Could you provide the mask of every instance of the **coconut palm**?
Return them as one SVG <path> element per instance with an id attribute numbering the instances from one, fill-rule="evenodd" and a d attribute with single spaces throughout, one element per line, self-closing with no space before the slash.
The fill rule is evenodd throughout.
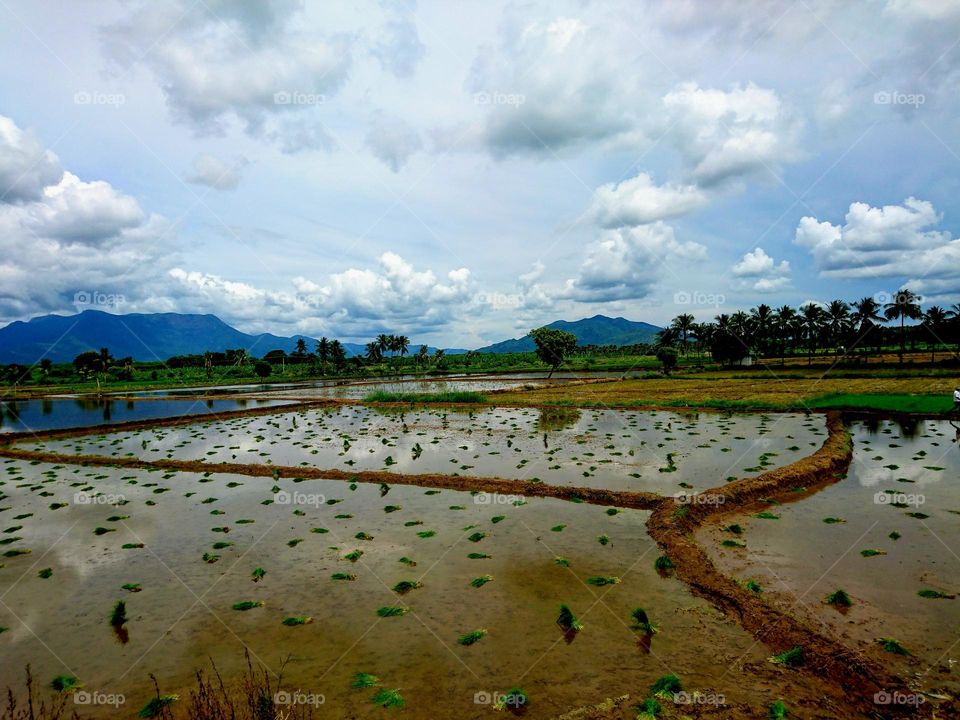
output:
<path id="1" fill-rule="evenodd" d="M 934 305 L 929 308 L 923 316 L 923 324 L 926 328 L 931 338 L 931 363 L 935 362 L 935 357 L 936 349 L 947 323 L 947 313 L 942 307 Z"/>
<path id="2" fill-rule="evenodd" d="M 898 291 L 891 302 L 884 305 L 884 315 L 887 320 L 900 320 L 899 364 L 903 365 L 903 360 L 905 333 L 905 319 L 919 319 L 922 315 L 918 296 L 907 288 Z"/>
<path id="3" fill-rule="evenodd" d="M 382 358 L 382 353 L 380 344 L 377 340 L 369 342 L 365 346 L 366 359 L 369 363 L 379 363 Z"/>
<path id="4" fill-rule="evenodd" d="M 823 336 L 826 323 L 827 313 L 821 306 L 814 302 L 810 302 L 800 308 L 800 317 L 802 329 L 807 341 L 808 359 L 808 365 L 812 363 L 812 357 L 819 344 L 819 340 Z"/>
<path id="5" fill-rule="evenodd" d="M 769 347 L 770 333 L 773 322 L 773 312 L 771 307 L 765 304 L 761 304 L 750 311 L 750 322 L 758 354 L 762 357 L 768 355 Z"/>
<path id="6" fill-rule="evenodd" d="M 385 334 L 379 334 L 375 341 L 377 343 L 381 356 L 385 353 L 392 350 L 393 336 Z"/>
<path id="7" fill-rule="evenodd" d="M 794 326 L 796 321 L 797 315 L 796 311 L 788 305 L 784 305 L 775 311 L 773 321 L 779 340 L 781 355 L 781 365 L 785 365 L 785 358 L 787 345 L 790 338 L 794 337 Z"/>
<path id="8" fill-rule="evenodd" d="M 951 331 L 957 343 L 956 354 L 959 359 L 960 357 L 960 303 L 951 306 L 946 312 L 946 316 L 950 323 Z"/>
<path id="9" fill-rule="evenodd" d="M 880 304 L 872 297 L 865 297 L 851 304 L 854 310 L 853 317 L 854 322 L 857 327 L 857 335 L 854 345 L 864 343 L 870 332 L 874 331 L 876 324 L 882 320 L 880 313 Z M 865 362 L 867 362 L 866 348 L 864 348 L 865 356 Z"/>
<path id="10" fill-rule="evenodd" d="M 850 331 L 851 319 L 850 306 L 845 302 L 841 300 L 835 300 L 830 302 L 826 310 L 826 322 L 830 337 L 830 341 L 835 349 L 835 355 L 839 355 L 839 348 Z"/>
<path id="11" fill-rule="evenodd" d="M 681 314 L 673 319 L 671 323 L 671 327 L 677 334 L 681 342 L 681 352 L 686 355 L 687 349 L 687 344 L 688 338 L 695 325 L 695 317 L 691 314 Z"/>

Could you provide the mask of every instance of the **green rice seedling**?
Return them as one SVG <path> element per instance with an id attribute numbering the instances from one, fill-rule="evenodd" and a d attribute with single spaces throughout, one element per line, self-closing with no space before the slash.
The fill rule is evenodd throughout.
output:
<path id="1" fill-rule="evenodd" d="M 233 542 L 225 541 L 218 541 L 212 545 L 213 550 L 217 550 L 224 549 L 233 545 Z"/>
<path id="2" fill-rule="evenodd" d="M 484 539 L 487 536 L 486 533 L 480 532 L 476 532 L 472 534 L 466 538 L 471 542 L 477 543 Z"/>
<path id="3" fill-rule="evenodd" d="M 865 549 L 860 551 L 860 554 L 864 557 L 872 557 L 882 555 L 886 555 L 886 552 L 878 549 Z"/>
<path id="4" fill-rule="evenodd" d="M 261 567 L 257 567 L 251 572 L 251 577 L 254 582 L 258 582 L 264 578 L 267 572 Z"/>
<path id="5" fill-rule="evenodd" d="M 528 694 L 519 687 L 514 687 L 501 694 L 494 704 L 494 709 L 499 711 L 504 709 L 508 709 L 518 712 L 529 706 L 530 702 Z"/>
<path id="6" fill-rule="evenodd" d="M 890 539 L 895 541 L 901 538 L 902 536 L 899 532 L 893 531 L 888 536 Z"/>
<path id="7" fill-rule="evenodd" d="M 425 524 L 420 520 L 416 520 L 414 521 L 408 521 L 404 523 L 404 527 L 411 527 Z"/>
<path id="8" fill-rule="evenodd" d="M 286 626 L 299 626 L 312 623 L 312 617 L 306 616 L 290 616 L 282 619 L 282 624 Z"/>
<path id="9" fill-rule="evenodd" d="M 317 527 L 311 529 L 312 534 L 313 533 L 320 534 L 325 534 L 329 532 L 329 530 L 325 528 Z"/>
<path id="10" fill-rule="evenodd" d="M 220 556 L 205 552 L 202 557 L 204 562 L 210 564 L 217 562 L 220 558 Z"/>
<path id="11" fill-rule="evenodd" d="M 385 606 L 377 609 L 377 615 L 381 617 L 398 617 L 406 614 L 409 610 L 408 608 L 397 606 Z"/>
<path id="12" fill-rule="evenodd" d="M 928 514 L 920 512 L 907 512 L 906 515 L 913 518 L 922 520 L 930 517 Z"/>
<path id="13" fill-rule="evenodd" d="M 4 634 L 3 633 L 8 631 L 9 629 L 9 628 L 2 626 L 0 626 L 0 634 Z"/>
<path id="14" fill-rule="evenodd" d="M 344 559 L 354 563 L 358 561 L 360 557 L 364 554 L 362 550 L 357 549 L 344 556 Z"/>
<path id="15" fill-rule="evenodd" d="M 894 654 L 906 656 L 911 654 L 900 642 L 893 638 L 889 637 L 883 637 L 876 640 L 886 652 Z"/>
<path id="16" fill-rule="evenodd" d="M 16 536 L 12 536 L 12 537 L 0 539 L 0 545 L 5 545 L 12 544 L 23 539 L 22 537 Z"/>
<path id="17" fill-rule="evenodd" d="M 50 686 L 54 691 L 63 693 L 78 689 L 82 686 L 77 677 L 65 675 L 58 675 L 52 679 Z"/>
<path id="18" fill-rule="evenodd" d="M 845 519 L 836 517 L 828 517 L 823 519 L 823 522 L 827 524 L 832 524 L 845 523 L 846 521 Z"/>
<path id="19" fill-rule="evenodd" d="M 656 558 L 654 562 L 654 566 L 656 570 L 662 573 L 668 572 L 674 568 L 674 565 L 670 557 L 665 555 L 661 555 Z"/>
<path id="20" fill-rule="evenodd" d="M 405 707 L 405 701 L 400 693 L 398 689 L 379 689 L 371 698 L 371 702 L 376 705 L 380 706 L 387 709 L 399 709 Z"/>
<path id="21" fill-rule="evenodd" d="M 290 547 L 296 547 L 296 546 L 304 541 L 302 538 L 295 538 L 288 541 L 287 540 L 287 545 Z"/>
<path id="22" fill-rule="evenodd" d="M 743 528 L 738 524 L 731 524 L 723 529 L 727 531 L 740 536 L 743 532 Z"/>
<path id="23" fill-rule="evenodd" d="M 129 592 L 134 593 L 141 592 L 143 587 L 138 583 L 127 583 L 123 585 L 122 584 L 121 588 Z"/>
<path id="24" fill-rule="evenodd" d="M 561 525 L 557 525 L 551 528 L 551 531 L 556 532 L 561 532 L 565 529 L 566 525 L 562 524 Z"/>
<path id="25" fill-rule="evenodd" d="M 485 575 L 472 579 L 470 583 L 471 587 L 479 588 L 489 582 L 493 581 L 493 576 L 489 575 Z"/>
<path id="26" fill-rule="evenodd" d="M 674 695 L 683 691 L 683 686 L 678 676 L 671 673 L 661 677 L 651 685 L 650 692 L 654 697 L 659 698 L 672 699 Z"/>
<path id="27" fill-rule="evenodd" d="M 356 689 L 362 689 L 380 686 L 380 680 L 377 676 L 367 673 L 359 672 L 354 675 L 354 678 L 351 682 L 351 688 Z"/>
<path id="28" fill-rule="evenodd" d="M 357 578 L 354 574 L 341 572 L 336 572 L 331 575 L 331 579 L 335 580 L 346 581 L 353 581 Z"/>
<path id="29" fill-rule="evenodd" d="M 350 514 L 339 514 L 334 516 L 336 520 L 337 519 L 352 519 L 354 515 Z"/>
<path id="30" fill-rule="evenodd" d="M 362 531 L 354 535 L 355 539 L 369 541 L 373 540 L 374 536 Z"/>
<path id="31" fill-rule="evenodd" d="M 236 520 L 236 524 L 252 524 L 256 522 L 254 521 L 256 520 L 244 518 Z"/>
<path id="32" fill-rule="evenodd" d="M 231 605 L 232 609 L 238 611 L 247 611 L 255 608 L 262 607 L 266 604 L 262 601 L 242 601 Z"/>
<path id="33" fill-rule="evenodd" d="M 722 541 L 721 545 L 725 547 L 738 548 L 742 548 L 746 547 L 745 543 L 737 540 L 730 539 L 726 539 Z"/>
<path id="34" fill-rule="evenodd" d="M 563 604 L 560 607 L 560 612 L 556 622 L 563 630 L 570 632 L 578 632 L 584 628 L 567 605 Z"/>
<path id="35" fill-rule="evenodd" d="M 621 511 L 617 508 L 611 507 L 606 510 L 606 514 L 609 516 L 614 516 L 616 515 Z"/>
<path id="36" fill-rule="evenodd" d="M 417 562 L 405 556 L 399 559 L 399 562 L 408 566 L 409 567 L 416 567 Z"/>
<path id="37" fill-rule="evenodd" d="M 645 610 L 639 606 L 631 611 L 631 616 L 634 622 L 632 628 L 648 634 L 652 634 L 658 632 L 658 628 L 651 623 Z"/>
<path id="38" fill-rule="evenodd" d="M 586 582 L 591 585 L 600 587 L 610 585 L 619 584 L 622 580 L 616 576 L 592 576 L 587 578 Z"/>
<path id="39" fill-rule="evenodd" d="M 121 549 L 141 549 L 145 547 L 144 543 L 124 543 L 121 547 Z"/>
<path id="40" fill-rule="evenodd" d="M 763 592 L 763 588 L 759 583 L 752 579 L 745 581 L 745 587 L 754 593 L 759 594 Z"/>
<path id="41" fill-rule="evenodd" d="M 418 581 L 403 580 L 399 582 L 391 589 L 398 594 L 403 594 L 422 587 L 422 583 Z"/>
<path id="42" fill-rule="evenodd" d="M 780 516 L 770 512 L 765 511 L 754 514 L 754 517 L 761 519 L 768 519 L 775 520 L 780 519 Z"/>
<path id="43" fill-rule="evenodd" d="M 42 569 L 38 572 L 38 576 L 42 579 L 49 579 L 53 574 L 52 568 L 46 568 Z"/>
<path id="44" fill-rule="evenodd" d="M 803 665 L 805 661 L 803 650 L 799 647 L 794 647 L 780 654 L 773 655 L 769 658 L 770 662 L 788 667 L 798 667 Z"/>
<path id="45" fill-rule="evenodd" d="M 648 698 L 633 707 L 637 711 L 636 720 L 656 720 L 662 713 L 663 708 L 659 702 L 654 698 Z"/>
<path id="46" fill-rule="evenodd" d="M 499 523 L 505 519 L 505 515 L 499 515 L 491 518 L 491 522 L 495 524 Z"/>
<path id="47" fill-rule="evenodd" d="M 921 597 L 928 599 L 951 599 L 955 598 L 955 595 L 945 593 L 940 591 L 929 589 L 920 589 L 917 594 Z"/>
<path id="48" fill-rule="evenodd" d="M 610 538 L 606 535 L 604 534 L 597 537 L 597 541 L 602 545 L 605 546 L 609 544 L 610 542 Z"/>
<path id="49" fill-rule="evenodd" d="M 116 628 L 121 626 L 126 623 L 128 619 L 126 613 L 126 606 L 125 602 L 121 600 L 116 603 L 110 615 L 110 624 Z"/>
<path id="50" fill-rule="evenodd" d="M 96 536 L 101 536 L 108 533 L 117 531 L 115 530 L 117 529 L 109 528 L 98 527 L 93 530 L 93 534 L 98 535 Z"/>
<path id="51" fill-rule="evenodd" d="M 459 636 L 457 643 L 463 646 L 468 646 L 474 644 L 484 637 L 487 633 L 487 629 L 479 629 Z"/>
<path id="52" fill-rule="evenodd" d="M 436 535 L 436 531 L 429 530 L 431 531 L 423 531 L 417 532 L 417 536 L 424 539 L 433 537 Z"/>
<path id="53" fill-rule="evenodd" d="M 402 507 L 397 505 L 388 505 L 384 507 L 384 513 L 391 513 L 396 512 L 402 509 Z"/>
<path id="54" fill-rule="evenodd" d="M 137 716 L 141 718 L 156 718 L 164 716 L 169 706 L 179 700 L 179 696 L 175 694 L 165 695 L 154 697 L 139 711 Z"/>
<path id="55" fill-rule="evenodd" d="M 484 553 L 480 553 L 472 552 L 467 555 L 468 559 L 488 559 L 492 557 L 492 556 Z"/>
<path id="56" fill-rule="evenodd" d="M 561 567 L 570 567 L 570 562 L 566 557 L 559 556 L 554 559 L 554 562 Z"/>
<path id="57" fill-rule="evenodd" d="M 839 589 L 825 596 L 824 603 L 832 605 L 842 608 L 848 608 L 852 606 L 852 600 L 848 594 L 842 589 Z"/>
<path id="58" fill-rule="evenodd" d="M 227 527 L 215 527 L 211 529 L 212 532 L 223 533 L 229 533 L 231 528 Z"/>
<path id="59" fill-rule="evenodd" d="M 785 720 L 789 717 L 790 713 L 786 705 L 782 701 L 778 700 L 769 705 L 769 720 Z"/>

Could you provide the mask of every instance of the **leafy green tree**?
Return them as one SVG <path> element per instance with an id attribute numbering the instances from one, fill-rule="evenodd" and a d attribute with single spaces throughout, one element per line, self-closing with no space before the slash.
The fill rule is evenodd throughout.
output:
<path id="1" fill-rule="evenodd" d="M 337 373 L 342 372 L 346 365 L 346 353 L 343 346 L 339 340 L 332 340 L 330 347 L 331 360 Z"/>
<path id="2" fill-rule="evenodd" d="M 255 374 L 262 379 L 268 377 L 272 372 L 272 365 L 268 362 L 264 360 L 255 362 L 254 369 Z"/>
<path id="3" fill-rule="evenodd" d="M 684 314 L 676 316 L 671 322 L 670 328 L 677 334 L 681 342 L 681 352 L 685 355 L 687 352 L 687 343 L 689 335 L 693 332 L 695 325 L 695 317 L 691 314 Z"/>
<path id="4" fill-rule="evenodd" d="M 677 351 L 671 347 L 663 346 L 658 349 L 656 355 L 657 359 L 662 365 L 664 373 L 667 374 L 673 369 L 677 367 Z"/>
<path id="5" fill-rule="evenodd" d="M 545 327 L 541 327 L 530 331 L 529 335 L 533 338 L 536 346 L 535 350 L 537 357 L 551 368 L 548 378 L 552 375 L 565 359 L 577 346 L 577 337 L 571 333 L 557 329 Z"/>
<path id="6" fill-rule="evenodd" d="M 328 339 L 324 336 L 317 342 L 316 349 L 316 353 L 320 363 L 321 369 L 321 374 L 326 374 L 326 366 L 330 356 L 329 350 L 330 346 Z"/>
<path id="7" fill-rule="evenodd" d="M 382 359 L 382 353 L 380 345 L 378 341 L 373 341 L 366 344 L 365 348 L 366 350 L 366 359 L 372 364 L 379 363 Z"/>

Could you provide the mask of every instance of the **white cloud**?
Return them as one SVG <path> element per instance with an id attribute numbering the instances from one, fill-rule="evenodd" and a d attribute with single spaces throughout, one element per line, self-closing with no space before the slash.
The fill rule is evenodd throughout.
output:
<path id="1" fill-rule="evenodd" d="M 617 184 L 609 183 L 596 188 L 587 216 L 604 228 L 609 228 L 645 224 L 685 214 L 704 207 L 708 202 L 707 196 L 698 187 L 691 185 L 655 185 L 648 173 L 640 173 L 635 177 Z"/>
<path id="2" fill-rule="evenodd" d="M 381 6 L 388 15 L 382 36 L 373 47 L 372 52 L 383 68 L 399 78 L 407 78 L 413 75 L 416 68 L 426 52 L 426 46 L 421 42 L 415 21 L 412 15 L 416 7 L 414 2 L 399 4 L 388 3 L 381 0 Z"/>
<path id="3" fill-rule="evenodd" d="M 779 264 L 760 247 L 755 250 L 745 253 L 742 259 L 732 267 L 732 275 L 740 280 L 742 285 L 758 292 L 772 292 L 788 286 L 790 281 L 790 266 L 788 261 L 781 261 Z"/>
<path id="4" fill-rule="evenodd" d="M 0 203 L 9 203 L 41 199 L 44 188 L 59 181 L 63 173 L 59 160 L 55 154 L 44 147 L 31 132 L 20 129 L 11 119 L 0 115 Z"/>
<path id="5" fill-rule="evenodd" d="M 250 162 L 242 155 L 230 164 L 214 156 L 202 152 L 194 158 L 191 168 L 186 178 L 189 182 L 202 185 L 219 190 L 233 190 L 238 187 L 241 177 L 241 172 Z"/>
<path id="6" fill-rule="evenodd" d="M 283 116 L 315 117 L 317 107 L 340 90 L 351 68 L 351 38 L 312 29 L 297 21 L 302 5 L 292 0 L 275 3 L 234 2 L 226 0 L 198 4 L 185 0 L 161 3 L 137 2 L 124 19 L 103 30 L 105 45 L 112 58 L 124 68 L 142 63 L 149 67 L 163 91 L 173 118 L 202 134 L 222 134 L 232 122 L 239 122 L 246 132 L 255 137 L 283 137 Z"/>
<path id="7" fill-rule="evenodd" d="M 370 128 L 366 136 L 366 143 L 376 157 L 386 164 L 394 173 L 398 172 L 406 163 L 410 156 L 422 147 L 422 142 L 418 133 L 413 127 L 398 117 L 391 116 L 381 112 L 377 112 L 372 116 Z"/>
<path id="8" fill-rule="evenodd" d="M 728 91 L 702 88 L 692 81 L 678 85 L 663 97 L 663 105 L 666 115 L 664 122 L 671 126 L 676 143 L 690 165 L 692 177 L 701 185 L 711 185 L 739 176 L 748 175 L 765 170 L 774 172 L 784 163 L 797 159 L 800 125 L 785 109 L 775 92 L 749 83 L 745 86 L 735 85 Z"/>
<path id="9" fill-rule="evenodd" d="M 646 297 L 659 282 L 670 273 L 670 265 L 672 261 L 694 262 L 706 259 L 706 248 L 698 243 L 677 241 L 673 228 L 661 222 L 631 228 L 606 231 L 588 247 L 587 256 L 576 278 L 568 280 L 560 296 L 586 302 L 602 302 Z"/>

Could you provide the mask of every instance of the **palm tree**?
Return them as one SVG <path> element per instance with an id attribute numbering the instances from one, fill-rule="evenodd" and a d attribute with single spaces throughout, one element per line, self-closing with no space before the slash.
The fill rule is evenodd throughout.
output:
<path id="1" fill-rule="evenodd" d="M 445 357 L 445 351 L 442 349 L 438 349 L 434 355 L 434 360 L 436 365 L 439 366 L 443 361 Z"/>
<path id="2" fill-rule="evenodd" d="M 960 303 L 951 306 L 946 312 L 946 318 L 950 321 L 951 329 L 957 342 L 956 356 L 960 359 Z"/>
<path id="3" fill-rule="evenodd" d="M 371 363 L 379 363 L 382 358 L 382 353 L 379 342 L 376 340 L 366 344 L 365 348 L 366 352 L 366 359 Z"/>
<path id="4" fill-rule="evenodd" d="M 695 325 L 695 317 L 691 314 L 681 314 L 672 320 L 670 327 L 679 337 L 682 343 L 681 348 L 681 353 L 686 354 L 687 350 L 687 343 L 688 337 Z"/>
<path id="5" fill-rule="evenodd" d="M 904 288 L 895 295 L 892 302 L 884 305 L 884 315 L 887 320 L 900 320 L 899 365 L 903 364 L 904 343 L 905 335 L 905 319 L 919 319 L 922 315 L 918 296 L 908 289 Z"/>
<path id="6" fill-rule="evenodd" d="M 346 353 L 340 341 L 335 339 L 330 343 L 330 351 L 331 359 L 337 372 L 341 372 L 346 364 Z"/>
<path id="7" fill-rule="evenodd" d="M 409 338 L 404 335 L 399 335 L 394 337 L 394 345 L 393 349 L 399 353 L 402 359 L 408 350 L 409 348 Z"/>
<path id="8" fill-rule="evenodd" d="M 761 304 L 757 307 L 750 310 L 750 321 L 753 331 L 758 354 L 762 357 L 768 354 L 770 329 L 773 321 L 772 309 L 767 304 Z"/>
<path id="9" fill-rule="evenodd" d="M 785 357 L 788 340 L 793 334 L 794 326 L 797 316 L 796 311 L 788 305 L 784 305 L 776 310 L 774 314 L 774 326 L 780 339 L 781 361 L 781 365 L 785 365 Z"/>
<path id="10" fill-rule="evenodd" d="M 393 335 L 379 334 L 375 341 L 378 345 L 381 356 L 388 351 L 392 349 L 393 339 Z"/>
<path id="11" fill-rule="evenodd" d="M 811 302 L 801 307 L 800 312 L 800 318 L 802 323 L 802 327 L 807 340 L 808 358 L 808 365 L 812 363 L 812 357 L 815 350 L 818 346 L 818 341 L 823 333 L 827 314 L 821 306 L 815 303 Z"/>
<path id="12" fill-rule="evenodd" d="M 865 297 L 851 304 L 854 310 L 853 317 L 854 322 L 858 326 L 855 344 L 859 344 L 864 341 L 869 333 L 875 329 L 877 323 L 881 321 L 880 308 L 879 303 L 872 297 Z M 868 356 L 864 347 L 865 358 L 865 362 L 868 362 Z"/>
<path id="13" fill-rule="evenodd" d="M 943 330 L 947 321 L 947 312 L 939 306 L 934 305 L 927 310 L 923 317 L 923 323 L 931 337 L 931 363 L 935 362 L 935 352 Z"/>
<path id="14" fill-rule="evenodd" d="M 321 364 L 321 375 L 326 374 L 326 365 L 330 355 L 330 344 L 327 338 L 323 335 L 317 343 L 316 348 L 316 353 Z"/>
<path id="15" fill-rule="evenodd" d="M 845 302 L 841 300 L 833 300 L 829 305 L 826 311 L 826 320 L 827 326 L 830 336 L 830 341 L 835 350 L 835 356 L 839 356 L 839 348 L 849 331 L 850 325 L 850 306 Z"/>

